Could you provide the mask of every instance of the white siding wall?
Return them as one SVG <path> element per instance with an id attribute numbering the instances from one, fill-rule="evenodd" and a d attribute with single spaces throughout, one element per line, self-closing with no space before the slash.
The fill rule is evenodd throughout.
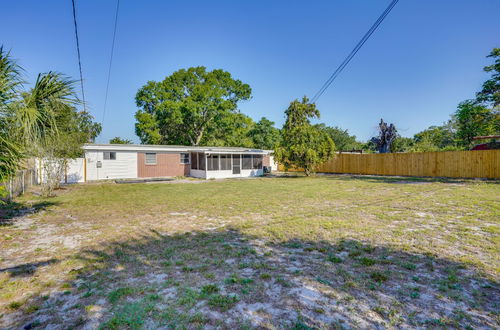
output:
<path id="1" fill-rule="evenodd" d="M 264 174 L 263 169 L 259 169 L 247 170 L 241 169 L 241 173 L 239 174 L 233 174 L 231 170 L 208 171 L 206 173 L 206 179 L 232 178 L 250 177 L 261 176 Z"/>
<path id="2" fill-rule="evenodd" d="M 190 176 L 197 178 L 206 178 L 206 171 L 202 170 L 200 170 L 190 169 Z"/>
<path id="3" fill-rule="evenodd" d="M 87 163 L 87 181 L 98 180 L 115 179 L 136 178 L 138 177 L 137 168 L 137 151 L 116 151 L 116 160 L 103 160 L 103 151 L 86 151 L 85 156 Z M 102 166 L 101 168 L 97 168 L 97 162 L 101 160 Z"/>

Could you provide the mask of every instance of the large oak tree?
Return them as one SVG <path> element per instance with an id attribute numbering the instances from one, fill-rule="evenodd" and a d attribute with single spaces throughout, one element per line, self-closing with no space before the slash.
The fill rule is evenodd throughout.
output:
<path id="1" fill-rule="evenodd" d="M 231 73 L 218 69 L 208 72 L 204 66 L 178 70 L 160 82 L 150 81 L 137 92 L 136 99 L 136 104 L 141 109 L 136 112 L 136 132 L 142 143 L 157 144 L 199 145 L 214 138 L 209 136 L 210 132 L 218 132 L 218 125 L 229 116 L 238 112 L 237 105 L 239 101 L 251 98 L 251 86 L 231 77 Z"/>

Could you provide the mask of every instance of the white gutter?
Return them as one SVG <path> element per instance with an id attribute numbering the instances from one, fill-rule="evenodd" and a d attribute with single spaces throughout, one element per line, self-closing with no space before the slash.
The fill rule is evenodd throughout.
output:
<path id="1" fill-rule="evenodd" d="M 85 144 L 82 148 L 86 151 L 117 151 L 156 152 L 195 152 L 216 153 L 225 154 L 223 153 L 238 154 L 246 153 L 253 154 L 267 154 L 269 151 L 259 149 L 243 148 L 217 147 L 205 147 L 183 146 L 154 145 L 145 145 L 123 144 Z"/>

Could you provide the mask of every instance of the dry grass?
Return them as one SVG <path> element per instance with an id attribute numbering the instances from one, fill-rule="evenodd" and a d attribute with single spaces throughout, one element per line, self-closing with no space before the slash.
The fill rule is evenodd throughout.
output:
<path id="1" fill-rule="evenodd" d="M 0 228 L 0 328 L 31 326 L 62 328 L 154 328 L 162 326 L 178 328 L 253 328 L 284 328 L 449 327 L 499 327 L 499 204 L 500 188 L 497 182 L 455 181 L 369 177 L 321 176 L 315 178 L 293 177 L 169 184 L 92 184 L 67 187 L 57 197 L 46 200 L 33 196 L 24 196 L 17 206 L 2 211 L 5 217 Z"/>

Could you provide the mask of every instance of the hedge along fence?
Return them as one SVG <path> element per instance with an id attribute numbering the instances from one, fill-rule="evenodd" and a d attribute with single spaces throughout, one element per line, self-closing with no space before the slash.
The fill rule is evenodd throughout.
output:
<path id="1" fill-rule="evenodd" d="M 452 151 L 430 152 L 400 153 L 372 154 L 338 154 L 332 159 L 322 165 L 318 168 L 317 172 L 332 173 L 408 176 L 465 178 L 481 178 L 500 179 L 500 150 L 477 150 L 473 151 Z M 284 168 L 280 163 L 279 170 L 284 170 Z M 291 169 L 291 171 L 302 171 L 297 169 Z"/>

